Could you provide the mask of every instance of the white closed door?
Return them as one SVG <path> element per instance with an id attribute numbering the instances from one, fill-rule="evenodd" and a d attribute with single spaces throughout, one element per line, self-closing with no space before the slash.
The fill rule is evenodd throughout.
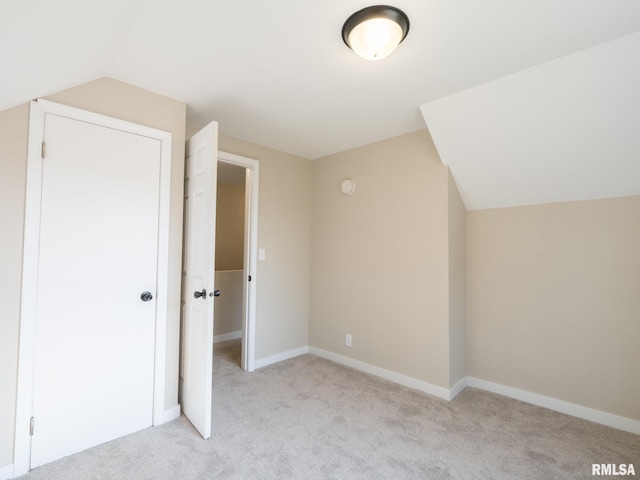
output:
<path id="1" fill-rule="evenodd" d="M 211 436 L 213 353 L 215 250 L 217 153 L 218 126 L 216 122 L 212 122 L 188 140 L 186 147 L 184 214 L 185 218 L 182 296 L 182 357 L 180 373 L 180 400 L 184 414 L 205 439 Z"/>
<path id="2" fill-rule="evenodd" d="M 33 434 L 31 442 L 31 468 L 147 427 L 152 424 L 156 301 L 160 159 L 161 142 L 156 139 L 48 113 L 45 119 L 46 153 L 43 168 L 34 370 Z"/>

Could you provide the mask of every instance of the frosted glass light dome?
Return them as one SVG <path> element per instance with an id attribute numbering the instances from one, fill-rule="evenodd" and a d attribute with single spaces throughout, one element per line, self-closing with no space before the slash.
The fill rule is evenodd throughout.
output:
<path id="1" fill-rule="evenodd" d="M 407 35 L 409 28 L 409 21 L 406 15 L 397 8 L 388 6 L 372 6 L 359 11 L 350 16 L 343 26 L 342 35 L 344 42 L 357 54 L 361 57 L 370 60 L 379 60 L 391 54 Z"/>

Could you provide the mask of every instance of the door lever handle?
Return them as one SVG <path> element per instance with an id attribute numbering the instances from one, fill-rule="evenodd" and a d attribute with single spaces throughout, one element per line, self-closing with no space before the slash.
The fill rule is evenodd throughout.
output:
<path id="1" fill-rule="evenodd" d="M 201 290 L 203 291 L 195 291 L 194 294 L 194 298 L 201 298 L 206 299 L 206 290 L 204 289 Z"/>

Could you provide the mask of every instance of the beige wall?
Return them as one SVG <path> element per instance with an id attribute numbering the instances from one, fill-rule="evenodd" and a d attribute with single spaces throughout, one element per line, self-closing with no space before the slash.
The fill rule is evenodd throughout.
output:
<path id="1" fill-rule="evenodd" d="M 448 170 L 441 163 L 428 132 L 424 130 L 333 155 L 313 161 L 311 318 L 309 343 L 313 346 L 443 387 L 449 387 L 448 254 Z M 348 196 L 341 194 L 340 186 L 344 178 L 352 178 L 356 184 L 355 194 Z M 344 347 L 346 333 L 352 334 L 352 348 Z"/>
<path id="2" fill-rule="evenodd" d="M 259 208 L 258 247 L 266 250 L 266 260 L 258 262 L 256 278 L 257 283 L 256 358 L 258 360 L 286 351 L 306 346 L 308 341 L 310 261 L 311 191 L 311 161 L 227 136 L 219 135 L 219 150 L 248 157 L 259 161 L 260 176 L 259 183 Z M 195 131 L 196 127 L 191 127 L 189 131 Z"/>
<path id="3" fill-rule="evenodd" d="M 466 348 L 466 275 L 467 263 L 466 252 L 467 248 L 466 239 L 466 210 L 454 180 L 449 171 L 448 178 L 448 211 L 449 219 L 448 224 L 449 258 L 449 360 L 450 364 L 449 371 L 449 387 L 453 387 L 459 381 L 466 377 L 465 352 Z"/>
<path id="4" fill-rule="evenodd" d="M 623 198 L 474 211 L 468 213 L 468 315 L 467 319 L 468 367 L 471 376 L 552 397 L 630 418 L 640 420 L 640 267 L 640 196 Z"/>
<path id="5" fill-rule="evenodd" d="M 216 219 L 216 251 L 215 255 L 216 271 L 225 270 L 243 270 L 244 254 L 245 189 L 244 185 L 235 185 L 218 183 L 217 188 Z"/>
<path id="6" fill-rule="evenodd" d="M 266 250 L 266 260 L 257 264 L 257 360 L 308 344 L 446 388 L 467 375 L 640 420 L 640 362 L 637 355 L 640 334 L 640 197 L 578 202 L 466 212 L 449 171 L 441 163 L 428 132 L 424 130 L 311 161 L 223 135 L 219 139 L 220 149 L 260 161 L 258 245 Z M 2 246 L 0 253 L 0 466 L 12 463 L 28 118 L 27 104 L 0 113 L 0 216 Z M 166 408 L 177 404 L 177 389 L 185 104 L 108 79 L 102 79 L 47 97 L 58 102 L 173 132 L 171 220 L 170 310 L 167 337 Z M 353 178 L 358 186 L 351 197 L 339 192 L 343 178 Z M 353 335 L 353 347 L 344 347 L 345 333 Z"/>
<path id="7" fill-rule="evenodd" d="M 26 165 L 29 109 L 27 104 L 0 113 L 0 467 L 13 462 L 13 454 L 17 377 L 19 322 L 21 296 L 23 237 L 26 178 Z"/>
<path id="8" fill-rule="evenodd" d="M 240 270 L 215 271 L 215 288 L 221 290 L 221 295 L 215 300 L 214 317 L 214 336 L 228 334 L 234 332 L 242 331 L 243 297 L 244 272 Z"/>
<path id="9" fill-rule="evenodd" d="M 168 131 L 173 134 L 170 222 L 169 306 L 167 332 L 167 350 L 165 406 L 168 410 L 177 404 L 178 350 L 179 329 L 182 228 L 182 200 L 186 104 L 145 91 L 107 78 L 103 78 L 47 97 L 52 101 Z M 23 105 L 14 109 L 0 112 L 0 141 L 2 196 L 0 213 L 3 230 L 2 246 L 0 253 L 3 270 L 0 308 L 2 312 L 0 343 L 2 362 L 0 368 L 0 447 L 0 467 L 13 461 L 13 446 L 17 368 L 17 358 L 23 231 L 26 161 L 26 141 L 28 133 L 28 105 Z"/>

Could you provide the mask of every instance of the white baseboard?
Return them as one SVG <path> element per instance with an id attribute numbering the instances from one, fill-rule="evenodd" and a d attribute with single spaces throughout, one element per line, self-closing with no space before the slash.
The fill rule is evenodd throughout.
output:
<path id="1" fill-rule="evenodd" d="M 314 347 L 309 347 L 309 353 L 364 372 L 377 376 L 401 385 L 418 390 L 423 392 L 449 401 L 467 385 L 458 387 L 459 381 L 455 388 L 460 390 L 453 395 L 453 390 L 449 390 L 417 379 L 394 372 L 363 362 L 322 349 Z"/>
<path id="2" fill-rule="evenodd" d="M 181 413 L 181 407 L 178 403 L 176 406 L 164 411 L 161 418 L 159 423 L 154 425 L 160 425 L 176 419 L 180 417 Z"/>
<path id="3" fill-rule="evenodd" d="M 213 343 L 215 344 L 220 342 L 242 338 L 242 330 L 238 330 L 240 331 L 231 332 L 214 336 L 213 339 Z"/>
<path id="4" fill-rule="evenodd" d="M 311 346 L 306 346 L 284 352 L 255 361 L 255 369 L 260 368 L 307 353 L 377 376 L 401 385 L 418 390 L 448 401 L 453 399 L 468 386 L 488 391 L 580 418 L 635 434 L 640 434 L 640 421 L 624 417 L 546 396 L 491 382 L 473 377 L 463 377 L 452 388 L 448 389 L 401 374 L 394 372 L 332 352 Z"/>
<path id="5" fill-rule="evenodd" d="M 11 464 L 4 466 L 0 467 L 0 480 L 9 480 L 14 478 L 14 471 L 13 464 Z"/>
<path id="6" fill-rule="evenodd" d="M 550 397 L 491 382 L 472 377 L 467 377 L 467 382 L 468 386 L 492 392 L 556 411 L 635 434 L 640 434 L 640 421 L 620 416 Z"/>
<path id="7" fill-rule="evenodd" d="M 458 381 L 450 390 L 450 396 L 449 400 L 452 400 L 468 386 L 468 377 L 464 377 Z"/>
<path id="8" fill-rule="evenodd" d="M 309 346 L 304 346 L 267 357 L 260 359 L 255 360 L 254 364 L 254 368 L 257 369 L 292 358 L 309 353 Z"/>

